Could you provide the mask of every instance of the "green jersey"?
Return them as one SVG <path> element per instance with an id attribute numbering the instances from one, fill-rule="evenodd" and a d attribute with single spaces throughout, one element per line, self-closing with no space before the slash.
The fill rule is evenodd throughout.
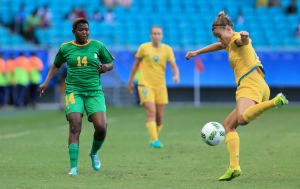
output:
<path id="1" fill-rule="evenodd" d="M 98 41 L 94 40 L 89 40 L 87 44 L 81 45 L 77 44 L 72 41 L 61 45 L 54 62 L 57 67 L 60 67 L 63 63 L 67 62 L 66 93 L 78 93 L 92 91 L 101 91 L 102 89 L 100 78 L 98 72 L 99 66 L 99 62 L 106 64 L 112 62 L 114 58 L 102 43 Z"/>

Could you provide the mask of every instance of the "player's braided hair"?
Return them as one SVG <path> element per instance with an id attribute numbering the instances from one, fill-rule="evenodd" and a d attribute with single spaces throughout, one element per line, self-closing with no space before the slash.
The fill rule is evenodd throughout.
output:
<path id="1" fill-rule="evenodd" d="M 216 29 L 218 27 L 226 27 L 228 24 L 232 29 L 234 25 L 233 24 L 229 16 L 223 11 L 222 11 L 220 12 L 219 13 L 212 26 L 212 30 Z"/>
<path id="2" fill-rule="evenodd" d="M 76 29 L 78 24 L 83 23 L 85 23 L 89 25 L 88 21 L 86 20 L 88 19 L 82 18 L 76 18 L 75 20 L 74 18 L 73 25 L 73 30 L 75 30 Z"/>

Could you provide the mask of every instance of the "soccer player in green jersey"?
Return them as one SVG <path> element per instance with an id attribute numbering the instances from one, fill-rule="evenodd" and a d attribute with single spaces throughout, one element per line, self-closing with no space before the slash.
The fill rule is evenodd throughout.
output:
<path id="1" fill-rule="evenodd" d="M 100 74 L 109 71 L 113 69 L 113 62 L 114 58 L 102 43 L 95 40 L 89 40 L 89 24 L 87 20 L 83 18 L 76 18 L 73 23 L 73 29 L 72 31 L 75 37 L 75 40 L 61 45 L 55 59 L 54 63 L 51 67 L 44 83 L 39 86 L 39 91 L 40 95 L 43 94 L 47 87 L 49 82 L 61 66 L 63 64 L 67 61 L 67 72 L 65 92 L 65 111 L 67 119 L 69 122 L 69 152 L 71 167 L 69 173 L 71 175 L 77 175 L 78 171 L 77 165 L 79 146 L 79 137 L 82 125 L 82 117 L 85 109 L 89 121 L 93 123 L 95 129 L 92 146 L 90 151 L 90 155 L 92 162 L 92 166 L 96 171 L 100 170 L 101 164 L 97 153 L 104 141 L 106 134 L 107 123 L 106 122 L 106 111 L 105 100 L 100 81 Z"/>

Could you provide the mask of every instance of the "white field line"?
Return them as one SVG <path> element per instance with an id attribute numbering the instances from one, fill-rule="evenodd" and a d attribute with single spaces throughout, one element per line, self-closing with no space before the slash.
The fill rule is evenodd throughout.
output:
<path id="1" fill-rule="evenodd" d="M 12 133 L 8 134 L 0 135 L 0 139 L 1 139 L 16 138 L 22 136 L 27 135 L 31 133 L 30 131 L 26 131 L 24 132 Z"/>

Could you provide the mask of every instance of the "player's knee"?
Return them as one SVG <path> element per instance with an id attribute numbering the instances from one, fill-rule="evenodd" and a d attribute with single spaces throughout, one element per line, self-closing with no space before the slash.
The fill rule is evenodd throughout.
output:
<path id="1" fill-rule="evenodd" d="M 99 123 L 95 128 L 96 132 L 102 133 L 106 133 L 107 128 L 107 124 L 105 123 Z"/>
<path id="2" fill-rule="evenodd" d="M 99 125 L 95 127 L 95 131 L 94 135 L 95 139 L 100 140 L 104 140 L 106 136 L 106 131 L 107 127 L 106 124 L 104 125 Z"/>
<path id="3" fill-rule="evenodd" d="M 238 114 L 238 119 L 237 120 L 239 125 L 246 125 L 249 123 L 247 122 L 246 122 L 242 114 L 240 114 L 239 116 Z"/>
<path id="4" fill-rule="evenodd" d="M 74 135 L 79 135 L 81 131 L 81 120 L 75 119 L 71 119 L 69 120 L 70 126 L 70 133 L 72 133 Z"/>
<path id="5" fill-rule="evenodd" d="M 156 114 L 155 110 L 154 110 L 150 109 L 152 110 L 147 110 L 147 117 L 149 118 L 153 118 L 153 120 L 156 116 Z"/>
<path id="6" fill-rule="evenodd" d="M 70 133 L 72 133 L 74 135 L 79 135 L 81 131 L 80 124 L 71 124 L 70 127 Z"/>
<path id="7" fill-rule="evenodd" d="M 156 125 L 158 126 L 162 125 L 162 120 L 156 120 Z"/>

